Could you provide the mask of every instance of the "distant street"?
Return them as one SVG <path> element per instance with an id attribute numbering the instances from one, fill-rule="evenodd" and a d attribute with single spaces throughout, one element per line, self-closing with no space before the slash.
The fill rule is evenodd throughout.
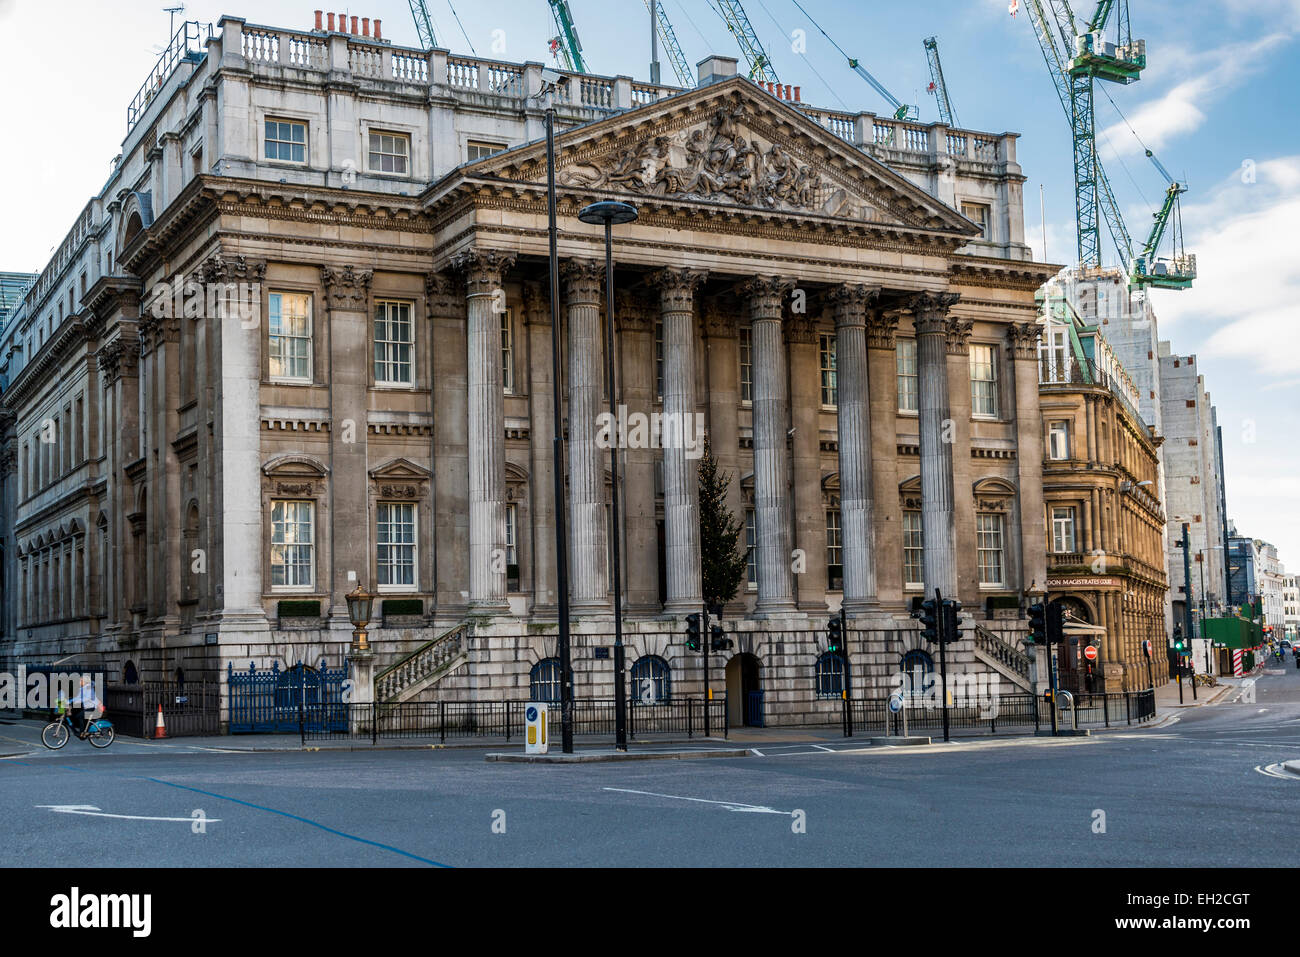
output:
<path id="1" fill-rule="evenodd" d="M 1077 739 L 967 739 L 915 749 L 865 748 L 862 743 L 776 744 L 762 747 L 762 757 L 553 766 L 487 763 L 482 750 L 228 753 L 219 737 L 143 744 L 124 737 L 103 754 L 76 740 L 59 753 L 37 751 L 0 761 L 0 807 L 10 860 L 28 865 L 108 865 L 262 866 L 775 865 L 1077 865 L 1084 866 L 1291 865 L 1300 839 L 1300 777 L 1269 768 L 1300 757 L 1300 673 L 1289 662 L 1284 671 L 1259 678 L 1253 704 L 1237 689 L 1212 706 L 1182 710 L 1178 721 L 1165 727 L 1117 730 Z M 0 753 L 30 749 L 34 724 L 0 725 Z"/>

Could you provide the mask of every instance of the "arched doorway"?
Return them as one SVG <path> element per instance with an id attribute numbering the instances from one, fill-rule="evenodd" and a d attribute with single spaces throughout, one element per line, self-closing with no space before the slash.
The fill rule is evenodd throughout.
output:
<path id="1" fill-rule="evenodd" d="M 730 726 L 749 726 L 762 727 L 764 723 L 763 696 L 761 680 L 761 661 L 750 653 L 738 653 L 729 660 L 726 667 L 726 682 L 728 705 L 728 722 Z"/>
<path id="2" fill-rule="evenodd" d="M 1058 685 L 1061 689 L 1077 693 L 1091 690 L 1090 669 L 1084 666 L 1080 658 L 1080 646 L 1077 634 L 1072 635 L 1067 633 L 1062 642 L 1055 646 Z M 1059 606 L 1062 611 L 1062 619 L 1065 626 L 1073 623 L 1092 624 L 1092 615 L 1086 602 L 1077 596 L 1066 595 L 1050 601 L 1049 606 Z"/>

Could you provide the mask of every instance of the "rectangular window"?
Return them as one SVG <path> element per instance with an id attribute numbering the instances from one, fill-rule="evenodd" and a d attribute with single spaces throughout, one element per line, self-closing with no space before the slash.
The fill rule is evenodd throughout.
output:
<path id="1" fill-rule="evenodd" d="M 746 571 L 748 588 L 754 590 L 757 586 L 757 571 L 755 509 L 751 508 L 745 509 L 747 560 Z"/>
<path id="2" fill-rule="evenodd" d="M 391 385 L 413 385 L 413 335 L 412 306 L 409 302 L 391 301 L 377 301 L 375 309 L 374 351 L 374 376 L 376 384 Z"/>
<path id="3" fill-rule="evenodd" d="M 274 587 L 291 588 L 311 588 L 314 581 L 314 551 L 313 518 L 314 503 L 310 501 L 273 500 L 271 504 L 271 582 Z"/>
<path id="4" fill-rule="evenodd" d="M 903 576 L 905 588 L 924 588 L 922 516 L 920 510 L 904 510 L 902 514 L 903 550 Z"/>
<path id="5" fill-rule="evenodd" d="M 467 161 L 473 162 L 500 152 L 506 149 L 506 145 L 472 140 L 467 143 Z"/>
<path id="6" fill-rule="evenodd" d="M 914 413 L 919 411 L 919 401 L 917 359 L 917 344 L 915 339 L 899 339 L 896 344 L 898 412 Z"/>
<path id="7" fill-rule="evenodd" d="M 961 214 L 980 227 L 981 232 L 978 238 L 985 240 L 991 240 L 991 207 L 986 204 L 962 202 L 961 207 Z"/>
<path id="8" fill-rule="evenodd" d="M 655 327 L 655 366 L 656 396 L 658 401 L 662 401 L 663 397 L 664 377 L 664 329 L 662 320 L 656 320 Z"/>
<path id="9" fill-rule="evenodd" d="M 740 395 L 742 402 L 752 402 L 753 396 L 753 360 L 752 327 L 741 327 L 739 331 Z"/>
<path id="10" fill-rule="evenodd" d="M 1065 460 L 1070 458 L 1069 435 L 1069 425 L 1067 421 L 1054 421 L 1049 424 L 1049 458 L 1053 460 Z"/>
<path id="11" fill-rule="evenodd" d="M 520 580 L 517 541 L 517 504 L 507 504 L 505 508 L 505 545 L 507 569 L 507 592 L 520 592 Z"/>
<path id="12" fill-rule="evenodd" d="M 983 345 L 972 345 L 970 349 L 970 364 L 972 411 L 975 416 L 994 417 L 998 415 L 996 358 L 993 346 Z"/>
<path id="13" fill-rule="evenodd" d="M 405 134 L 386 133 L 371 131 L 369 135 L 369 170 L 373 172 L 404 174 L 408 174 L 410 145 L 409 136 Z"/>
<path id="14" fill-rule="evenodd" d="M 377 506 L 377 582 L 381 588 L 399 589 L 404 588 L 414 589 L 416 582 L 415 570 L 416 548 L 415 505 L 411 503 L 388 503 L 380 502 Z"/>
<path id="15" fill-rule="evenodd" d="M 306 123 L 268 119 L 265 122 L 265 141 L 264 154 L 266 159 L 285 162 L 306 163 Z"/>
<path id="16" fill-rule="evenodd" d="M 288 379 L 311 382 L 311 367 L 312 329 L 309 296 L 304 294 L 272 293 L 268 296 L 269 375 L 274 379 Z"/>
<path id="17" fill-rule="evenodd" d="M 979 576 L 980 586 L 1000 586 L 1004 584 L 1003 533 L 1003 515 L 995 513 L 978 513 L 977 518 L 977 556 Z"/>
<path id="18" fill-rule="evenodd" d="M 1052 510 L 1052 521 L 1053 553 L 1076 553 L 1075 508 L 1054 506 Z"/>
<path id="19" fill-rule="evenodd" d="M 501 313 L 502 381 L 505 394 L 514 394 L 514 381 L 513 342 L 510 310 Z"/>
<path id="20" fill-rule="evenodd" d="M 836 344 L 836 335 L 819 335 L 820 374 L 821 386 L 821 402 L 823 406 L 833 407 L 837 405 Z"/>
<path id="21" fill-rule="evenodd" d="M 826 509 L 826 555 L 828 570 L 828 589 L 834 591 L 842 590 L 843 586 L 842 569 L 842 549 L 841 514 L 838 509 Z"/>

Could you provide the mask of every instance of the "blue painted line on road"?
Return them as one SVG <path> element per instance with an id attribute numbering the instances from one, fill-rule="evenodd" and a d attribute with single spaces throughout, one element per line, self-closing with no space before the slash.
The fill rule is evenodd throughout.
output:
<path id="1" fill-rule="evenodd" d="M 367 839 L 341 831 L 305 817 L 298 815 L 209 791 L 150 777 L 143 778 L 156 783 L 201 794 L 281 816 L 301 822 L 338 836 L 385 850 L 440 868 L 451 868 L 452 865 L 441 863 L 389 845 Z"/>

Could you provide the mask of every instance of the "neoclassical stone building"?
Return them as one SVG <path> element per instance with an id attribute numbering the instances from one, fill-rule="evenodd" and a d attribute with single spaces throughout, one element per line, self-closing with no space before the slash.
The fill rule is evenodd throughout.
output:
<path id="1" fill-rule="evenodd" d="M 935 587 L 965 603 L 963 641 L 950 653 L 958 668 L 999 670 L 1010 690 L 1031 680 L 1015 667 L 1022 593 L 1046 581 L 1035 290 L 1057 270 L 1032 261 L 1024 242 L 1014 138 L 818 110 L 755 87 L 724 57 L 703 61 L 696 90 L 575 75 L 557 102 L 563 378 L 552 382 L 545 161 L 539 64 L 512 65 L 397 48 L 365 36 L 261 28 L 230 17 L 136 111 L 116 171 L 61 262 L 40 280 L 4 339 L 5 489 L 6 642 L 8 655 L 35 661 L 75 651 L 146 674 L 223 674 L 227 664 L 343 660 L 351 638 L 344 597 L 359 581 L 377 593 L 380 697 L 524 698 L 553 690 L 556 623 L 553 470 L 564 469 L 577 695 L 611 695 L 611 638 L 609 457 L 597 419 L 608 403 L 604 372 L 603 231 L 577 221 L 580 207 L 606 197 L 636 204 L 640 220 L 616 230 L 616 401 L 630 415 L 700 416 L 752 545 L 748 584 L 726 610 L 736 647 L 716 663 L 711 685 L 734 696 L 763 690 L 768 721 L 799 722 L 837 713 L 839 665 L 824 655 L 827 615 L 846 607 L 855 694 L 884 695 L 900 665 L 927 666 L 910 608 Z M 683 616 L 700 607 L 696 448 L 630 439 L 619 463 L 628 665 L 663 694 L 701 694 L 701 660 L 683 647 Z M 39 432 L 69 398 L 73 451 L 42 465 Z M 567 429 L 562 462 L 552 455 L 552 402 L 560 400 Z M 211 301 L 187 309 L 187 282 Z"/>

